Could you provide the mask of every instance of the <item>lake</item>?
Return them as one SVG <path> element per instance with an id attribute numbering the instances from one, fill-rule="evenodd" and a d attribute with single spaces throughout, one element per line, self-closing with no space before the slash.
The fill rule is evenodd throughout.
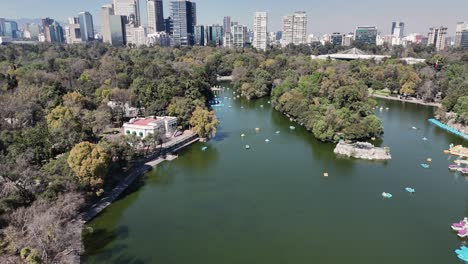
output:
<path id="1" fill-rule="evenodd" d="M 86 235 L 84 263 L 236 264 L 241 263 L 271 264 L 288 263 L 303 264 L 318 263 L 378 264 L 391 263 L 460 263 L 453 251 L 463 243 L 450 228 L 450 224 L 468 215 L 468 178 L 448 171 L 447 167 L 454 158 L 442 153 L 451 143 L 462 144 L 463 140 L 430 124 L 427 119 L 433 117 L 434 108 L 415 104 L 378 100 L 379 104 L 390 109 L 375 112 L 383 122 L 385 133 L 384 138 L 372 143 L 390 147 L 393 159 L 386 162 L 375 162 L 335 157 L 333 153 L 334 145 L 320 142 L 314 139 L 313 135 L 272 109 L 267 99 L 253 101 L 224 99 L 225 106 L 214 109 L 221 123 L 216 138 L 207 143 L 198 143 L 179 153 L 179 158 L 170 162 L 165 162 L 136 182 L 129 191 L 89 224 L 94 232 Z M 433 158 L 430 169 L 423 169 L 420 165 L 428 158 Z M 393 194 L 393 199 L 382 199 L 382 191 Z M 413 187 L 417 192 L 412 195 L 404 191 L 404 187 Z M 220 96 L 232 97 L 232 91 L 227 91 Z M 330 177 L 323 177 L 324 172 L 328 172 Z M 205 146 L 209 147 L 205 152 L 200 149 Z M 250 145 L 250 150 L 245 150 L 245 145 Z"/>

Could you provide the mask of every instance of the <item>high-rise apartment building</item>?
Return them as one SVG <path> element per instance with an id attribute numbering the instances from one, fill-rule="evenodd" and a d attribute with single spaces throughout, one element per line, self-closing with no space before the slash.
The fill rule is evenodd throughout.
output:
<path id="1" fill-rule="evenodd" d="M 307 43 L 307 17 L 306 13 L 301 11 L 302 12 L 296 12 L 292 15 L 284 16 L 283 19 L 283 30 L 282 47 L 285 47 L 290 44 L 298 45 Z"/>
<path id="2" fill-rule="evenodd" d="M 156 32 L 160 32 L 165 31 L 164 13 L 163 10 L 163 1 L 161 0 L 147 0 L 147 5 L 148 27 L 148 33 L 151 34 Z"/>
<path id="3" fill-rule="evenodd" d="M 86 42 L 94 40 L 94 28 L 92 15 L 88 12 L 80 12 L 78 16 L 79 24 L 80 25 L 81 39 L 84 42 Z"/>
<path id="4" fill-rule="evenodd" d="M 446 37 L 448 28 L 443 26 L 439 27 L 440 28 L 433 27 L 429 29 L 428 38 L 428 45 L 434 45 L 436 50 L 439 51 L 444 50 L 446 47 Z"/>
<path id="5" fill-rule="evenodd" d="M 223 18 L 223 27 L 225 35 L 227 33 L 231 33 L 231 17 L 229 16 L 227 16 Z"/>
<path id="6" fill-rule="evenodd" d="M 126 18 L 127 23 L 133 23 L 135 27 L 141 26 L 140 8 L 139 4 L 139 0 L 113 0 L 114 15 L 116 15 L 125 16 Z"/>
<path id="7" fill-rule="evenodd" d="M 359 43 L 371 45 L 376 45 L 377 43 L 377 38 L 378 32 L 376 27 L 366 26 L 362 26 L 364 27 L 357 27 L 357 28 L 354 35 L 354 42 Z"/>
<path id="8" fill-rule="evenodd" d="M 101 8 L 101 30 L 104 44 L 105 43 L 111 43 L 111 30 L 110 26 L 109 21 L 111 15 L 114 15 L 114 11 L 113 6 L 112 4 L 106 4 L 108 5 L 103 5 Z"/>
<path id="9" fill-rule="evenodd" d="M 345 46 L 351 46 L 354 39 L 354 33 L 350 33 L 348 34 L 343 36 L 343 40 L 342 45 Z"/>
<path id="10" fill-rule="evenodd" d="M 461 32 L 460 45 L 459 47 L 466 49 L 468 49 L 468 29 L 466 30 L 464 30 Z"/>
<path id="11" fill-rule="evenodd" d="M 164 19 L 165 28 L 165 32 L 170 35 L 172 35 L 173 31 L 173 20 L 171 16 L 167 17 L 169 18 Z"/>
<path id="12" fill-rule="evenodd" d="M 132 44 L 136 46 L 148 45 L 147 44 L 147 33 L 146 28 L 142 26 L 136 27 L 135 27 L 131 25 L 126 25 L 126 43 L 128 44 Z"/>
<path id="13" fill-rule="evenodd" d="M 403 22 L 392 22 L 392 26 L 391 35 L 398 38 L 402 38 L 404 37 L 404 33 L 405 23 Z"/>
<path id="14" fill-rule="evenodd" d="M 256 12 L 255 15 L 254 19 L 253 38 L 253 42 L 252 44 L 254 48 L 265 51 L 267 49 L 268 43 L 268 16 L 266 12 Z"/>
<path id="15" fill-rule="evenodd" d="M 464 22 L 459 22 L 458 24 L 457 22 L 456 28 L 455 43 L 455 47 L 460 47 L 462 46 L 462 42 L 463 32 L 468 30 L 468 23 Z"/>
<path id="16" fill-rule="evenodd" d="M 246 46 L 247 38 L 247 27 L 243 25 L 239 25 L 237 24 L 231 27 L 231 33 L 233 37 L 233 47 L 236 48 L 243 48 Z"/>
<path id="17" fill-rule="evenodd" d="M 193 34 L 194 36 L 194 29 L 197 22 L 196 11 L 196 4 L 193 2 L 185 0 L 172 0 L 171 3 L 171 14 L 173 23 L 173 27 L 172 40 L 173 45 L 188 46 L 193 45 L 194 41 Z"/>
<path id="18" fill-rule="evenodd" d="M 5 32 L 5 20 L 4 18 L 0 18 L 0 36 L 4 36 Z"/>

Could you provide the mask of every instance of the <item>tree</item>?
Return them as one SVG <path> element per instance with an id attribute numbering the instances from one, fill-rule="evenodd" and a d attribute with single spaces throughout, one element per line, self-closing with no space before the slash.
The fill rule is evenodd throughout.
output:
<path id="1" fill-rule="evenodd" d="M 216 133 L 217 128 L 216 128 L 219 123 L 214 113 L 200 107 L 197 107 L 195 111 L 194 111 L 191 119 L 190 120 L 190 124 L 193 128 L 191 129 L 201 137 L 214 137 Z"/>
<path id="2" fill-rule="evenodd" d="M 96 145 L 88 142 L 81 142 L 74 147 L 70 152 L 67 162 L 75 174 L 79 183 L 83 185 L 83 187 L 99 196 L 103 193 L 103 188 L 104 180 L 108 170 L 109 164 L 108 156 L 104 149 L 100 145 Z"/>
<path id="3" fill-rule="evenodd" d="M 79 116 L 77 116 L 77 112 L 68 107 L 62 106 L 57 106 L 46 116 L 48 128 L 52 136 L 55 151 L 62 153 L 66 150 L 70 148 L 75 144 L 89 138 L 81 120 Z"/>

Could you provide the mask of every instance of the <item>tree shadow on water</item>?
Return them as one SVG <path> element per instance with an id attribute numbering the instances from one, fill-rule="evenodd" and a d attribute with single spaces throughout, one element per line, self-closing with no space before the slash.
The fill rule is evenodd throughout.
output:
<path id="1" fill-rule="evenodd" d="M 118 240 L 126 239 L 129 234 L 129 230 L 127 226 L 121 226 L 111 230 L 101 229 L 97 229 L 87 232 L 83 232 L 83 237 L 85 248 L 86 255 L 102 254 L 107 251 L 111 250 L 112 251 L 117 249 L 124 249 L 127 247 L 124 245 L 120 245 L 112 247 L 112 249 L 104 249 L 112 242 Z M 109 252 L 107 253 L 113 253 Z"/>

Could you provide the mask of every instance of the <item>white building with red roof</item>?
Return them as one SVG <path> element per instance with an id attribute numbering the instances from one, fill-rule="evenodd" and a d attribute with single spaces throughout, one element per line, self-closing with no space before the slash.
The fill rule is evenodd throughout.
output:
<path id="1" fill-rule="evenodd" d="M 158 117 L 150 116 L 152 117 L 141 118 L 137 118 L 131 119 L 128 123 L 124 123 L 123 128 L 125 134 L 138 136 L 143 138 L 147 136 L 158 132 L 162 135 L 168 138 L 173 137 L 173 136 L 177 130 L 177 118 L 168 116 L 164 117 Z"/>

